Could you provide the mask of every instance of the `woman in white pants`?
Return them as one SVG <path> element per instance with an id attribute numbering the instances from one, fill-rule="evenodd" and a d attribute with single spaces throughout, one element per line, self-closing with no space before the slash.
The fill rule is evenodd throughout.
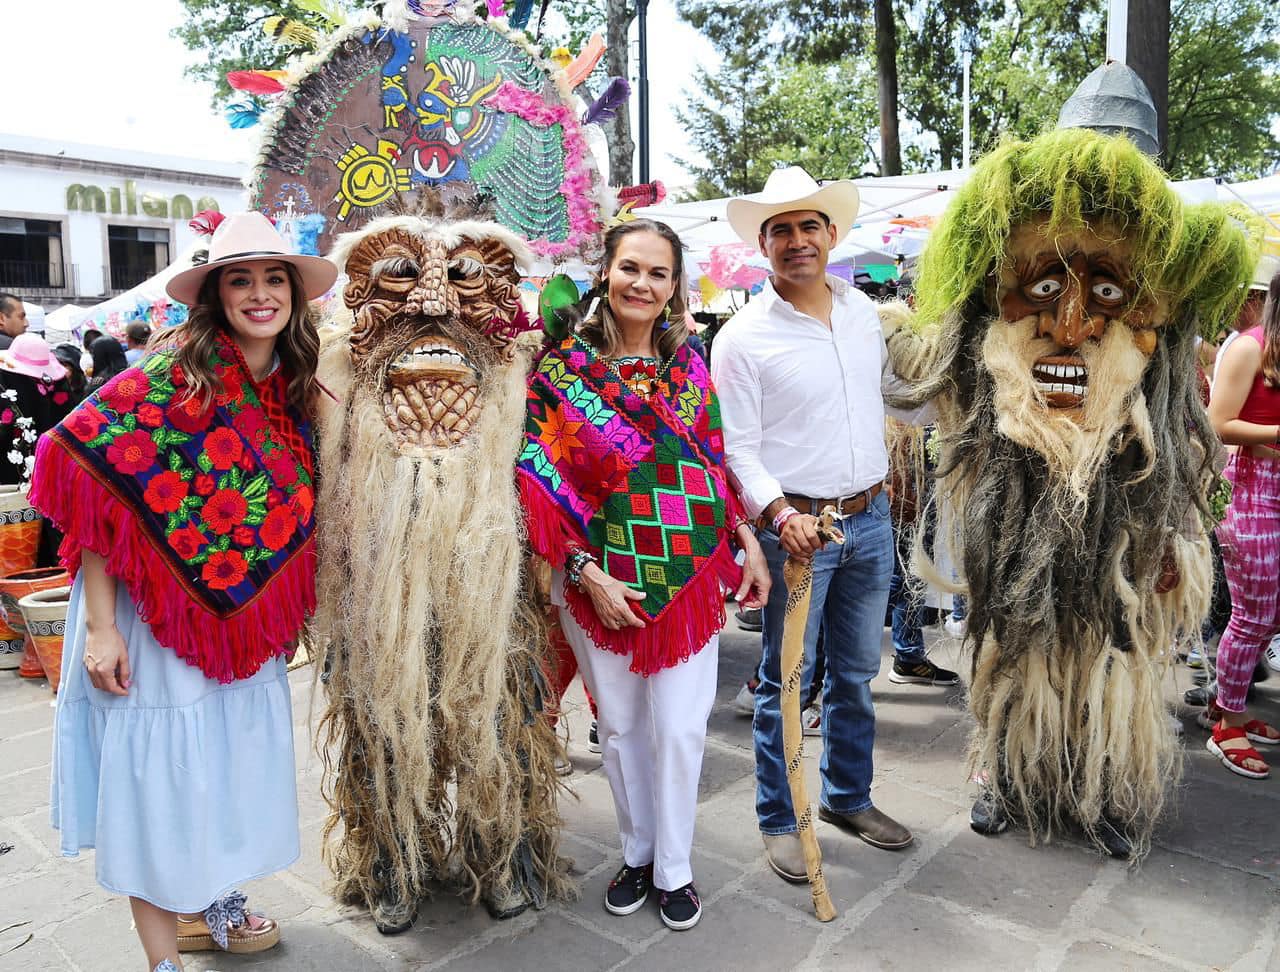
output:
<path id="1" fill-rule="evenodd" d="M 725 618 L 721 581 L 731 585 L 744 607 L 764 606 L 769 586 L 768 566 L 726 480 L 718 405 L 705 363 L 686 343 L 682 244 L 667 226 L 643 219 L 615 226 L 607 235 L 599 282 L 587 298 L 579 327 L 548 347 L 530 380 L 526 434 L 518 472 L 530 539 L 538 553 L 558 567 L 552 586 L 564 631 L 598 707 L 603 766 L 614 796 L 624 860 L 605 896 L 605 908 L 615 916 L 635 913 L 656 887 L 663 923 L 676 930 L 692 928 L 702 914 L 689 863 L 706 726 L 715 695 L 719 630 Z M 744 568 L 734 563 L 734 544 L 746 553 Z"/>

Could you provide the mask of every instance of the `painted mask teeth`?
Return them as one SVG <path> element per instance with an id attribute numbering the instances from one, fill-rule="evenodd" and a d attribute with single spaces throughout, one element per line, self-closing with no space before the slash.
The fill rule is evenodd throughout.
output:
<path id="1" fill-rule="evenodd" d="M 415 363 L 434 363 L 464 366 L 468 363 L 460 353 L 450 348 L 440 346 L 415 348 L 406 355 L 401 356 L 401 361 L 411 361 Z"/>
<path id="2" fill-rule="evenodd" d="M 393 375 L 437 370 L 443 372 L 474 371 L 472 362 L 453 345 L 439 342 L 426 341 L 420 344 L 414 345 L 402 352 L 391 364 L 391 371 Z"/>
<path id="3" fill-rule="evenodd" d="M 1049 394 L 1057 393 L 1073 395 L 1083 399 L 1087 397 L 1088 385 L 1087 367 L 1083 363 L 1063 360 L 1040 360 L 1033 365 L 1032 374 L 1038 388 L 1042 393 Z"/>

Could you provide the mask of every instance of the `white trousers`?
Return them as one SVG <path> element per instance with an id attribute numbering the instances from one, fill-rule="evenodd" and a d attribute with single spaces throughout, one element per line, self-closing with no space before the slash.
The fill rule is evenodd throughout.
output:
<path id="1" fill-rule="evenodd" d="M 675 890 L 692 881 L 690 860 L 707 723 L 715 699 L 719 636 L 715 636 L 689 660 L 645 678 L 629 671 L 631 658 L 597 647 L 564 607 L 560 610 L 561 625 L 598 709 L 598 730 L 604 771 L 612 790 L 625 863 L 636 868 L 654 862 L 654 885 L 663 890 Z"/>

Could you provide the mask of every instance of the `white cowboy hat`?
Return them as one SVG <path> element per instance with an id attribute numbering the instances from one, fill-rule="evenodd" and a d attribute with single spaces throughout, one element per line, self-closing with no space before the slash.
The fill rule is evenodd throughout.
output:
<path id="1" fill-rule="evenodd" d="M 1280 258 L 1269 254 L 1261 254 L 1255 267 L 1252 281 L 1248 287 L 1252 290 L 1268 291 L 1273 277 L 1280 271 Z"/>
<path id="2" fill-rule="evenodd" d="M 854 182 L 847 180 L 837 180 L 820 185 L 800 166 L 793 166 L 774 170 L 769 176 L 761 192 L 731 199 L 727 205 L 727 217 L 733 229 L 744 242 L 756 245 L 763 224 L 772 217 L 782 213 L 806 210 L 817 211 L 827 216 L 835 227 L 837 244 L 848 234 L 855 222 L 859 207 L 859 194 Z"/>
<path id="3" fill-rule="evenodd" d="M 197 301 L 201 286 L 209 272 L 219 267 L 252 261 L 269 260 L 292 264 L 300 274 L 306 298 L 310 300 L 322 295 L 334 284 L 338 271 L 334 264 L 321 257 L 288 253 L 288 246 L 270 221 L 258 211 L 229 215 L 217 227 L 210 242 L 207 262 L 178 273 L 169 279 L 165 289 L 169 296 L 183 304 L 192 305 Z"/>

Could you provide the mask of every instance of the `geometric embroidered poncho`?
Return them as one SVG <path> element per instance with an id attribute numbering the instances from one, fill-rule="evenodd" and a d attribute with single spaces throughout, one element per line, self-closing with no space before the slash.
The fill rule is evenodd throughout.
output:
<path id="1" fill-rule="evenodd" d="M 525 440 L 516 468 L 528 535 L 535 551 L 559 568 L 572 547 L 590 549 L 606 573 L 647 597 L 630 605 L 646 626 L 609 630 L 601 624 L 587 595 L 566 584 L 565 599 L 569 610 L 597 646 L 631 657 L 631 671 L 646 676 L 686 660 L 720 630 L 725 618 L 721 582 L 736 586 L 742 571 L 734 561 L 727 524 L 737 521 L 738 505 L 725 479 L 719 407 L 702 357 L 684 345 L 648 400 L 632 392 L 591 346 L 572 335 L 544 353 L 528 382 Z"/>
<path id="2" fill-rule="evenodd" d="M 169 354 L 155 354 L 112 379 L 39 441 L 30 499 L 65 535 L 59 556 L 74 577 L 85 548 L 104 558 L 108 574 L 124 582 L 141 616 L 160 643 L 223 684 L 253 675 L 267 659 L 286 651 L 315 607 L 314 458 L 309 424 L 285 402 L 286 377 L 279 368 L 261 383 L 255 382 L 235 342 L 220 336 L 211 362 L 219 384 L 212 406 L 204 411 L 188 393 L 184 376 Z"/>

